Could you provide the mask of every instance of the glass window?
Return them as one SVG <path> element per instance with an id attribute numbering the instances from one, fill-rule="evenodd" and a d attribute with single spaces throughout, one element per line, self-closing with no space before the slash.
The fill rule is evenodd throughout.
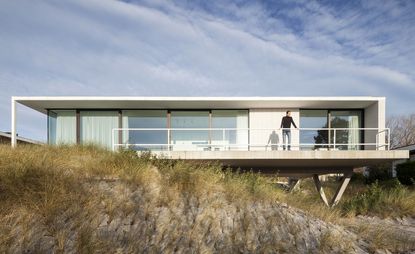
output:
<path id="1" fill-rule="evenodd" d="M 48 143 L 56 145 L 63 144 L 76 144 L 76 110 L 49 110 L 48 119 Z"/>
<path id="2" fill-rule="evenodd" d="M 300 138 L 301 150 L 310 150 L 324 148 L 328 147 L 323 145 L 329 143 L 328 136 L 328 130 L 300 130 Z M 328 110 L 300 110 L 300 124 L 301 128 L 327 128 L 328 126 L 327 117 L 328 119 Z"/>
<path id="3" fill-rule="evenodd" d="M 168 135 L 167 130 L 130 130 L 126 131 L 122 131 L 123 135 L 123 144 L 132 144 L 131 146 L 127 146 L 135 150 L 165 150 L 169 147 L 164 145 L 165 146 L 145 145 L 146 144 L 168 144 Z M 122 112 L 123 118 L 122 125 L 123 123 L 123 128 L 137 128 L 141 129 L 148 128 L 167 128 L 167 110 L 125 110 Z"/>
<path id="4" fill-rule="evenodd" d="M 173 147 L 174 150 L 204 150 L 208 149 L 209 139 L 209 111 L 171 111 L 171 128 L 205 128 L 202 130 L 173 130 L 171 133 L 171 142 L 174 146 Z"/>
<path id="5" fill-rule="evenodd" d="M 301 128 L 340 128 L 336 130 L 301 130 L 300 135 L 300 142 L 303 150 L 314 149 L 329 148 L 329 146 L 323 144 L 330 144 L 330 148 L 334 148 L 334 143 L 336 149 L 345 150 L 359 150 L 362 136 L 362 131 L 357 128 L 362 128 L 362 112 L 359 110 L 300 110 L 300 120 Z"/>
<path id="6" fill-rule="evenodd" d="M 50 145 L 56 144 L 56 129 L 57 113 L 49 110 L 48 113 L 48 144 L 52 144 Z"/>
<path id="7" fill-rule="evenodd" d="M 118 111 L 80 111 L 80 121 L 81 131 L 80 136 L 81 140 L 81 144 L 95 144 L 99 145 L 108 149 L 112 149 L 112 131 L 114 128 L 118 128 Z M 118 135 L 114 135 L 114 141 L 118 144 Z"/>
<path id="8" fill-rule="evenodd" d="M 232 150 L 247 150 L 248 138 L 248 110 L 212 110 L 212 115 L 211 124 L 212 128 L 227 128 L 222 130 L 211 130 L 211 143 L 214 150 L 220 150 L 224 148 Z M 232 130 L 225 130 L 230 129 Z"/>
<path id="9" fill-rule="evenodd" d="M 361 141 L 361 134 L 362 130 L 357 129 L 361 127 L 361 117 L 362 111 L 350 110 L 340 111 L 334 110 L 330 112 L 330 128 L 348 128 L 345 130 L 340 129 L 332 132 L 330 136 L 334 141 L 334 136 L 335 138 L 336 148 L 343 150 L 359 150 Z M 346 145 L 340 145 L 342 144 L 348 144 Z"/>

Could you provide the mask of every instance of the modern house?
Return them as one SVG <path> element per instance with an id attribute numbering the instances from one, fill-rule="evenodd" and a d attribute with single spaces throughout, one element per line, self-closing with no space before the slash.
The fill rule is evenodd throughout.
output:
<path id="1" fill-rule="evenodd" d="M 141 151 L 149 151 L 168 158 L 201 161 L 219 161 L 227 166 L 258 170 L 267 173 L 277 173 L 282 176 L 301 177 L 313 177 L 323 200 L 329 205 L 318 179 L 319 174 L 342 173 L 345 177 L 330 205 L 337 203 L 346 187 L 354 168 L 382 162 L 409 158 L 408 151 L 398 150 L 389 150 L 389 129 L 385 128 L 385 97 L 380 97 L 12 97 L 12 145 L 16 146 L 16 102 L 48 115 L 48 143 L 53 145 L 64 144 L 81 144 L 94 143 L 114 151 L 120 148 L 126 148 Z M 292 139 L 290 151 L 283 151 L 281 121 L 287 110 L 290 110 L 294 121 L 299 128 L 291 130 Z"/>

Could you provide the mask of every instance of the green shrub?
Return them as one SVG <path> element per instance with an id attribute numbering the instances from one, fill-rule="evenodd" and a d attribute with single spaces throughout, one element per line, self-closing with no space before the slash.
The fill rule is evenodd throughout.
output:
<path id="1" fill-rule="evenodd" d="M 398 164 L 396 168 L 397 176 L 397 177 L 402 184 L 409 185 L 413 185 L 415 180 L 415 161 L 410 161 L 400 164 Z"/>
<path id="2" fill-rule="evenodd" d="M 414 203 L 412 199 L 413 197 L 406 187 L 402 186 L 397 179 L 390 179 L 392 180 L 385 181 L 380 184 L 376 181 L 364 192 L 358 195 L 353 196 L 353 197 L 345 202 L 342 206 L 342 210 L 344 214 L 355 215 L 379 215 L 383 216 L 404 215 L 412 213 Z"/>
<path id="3" fill-rule="evenodd" d="M 367 179 L 363 174 L 364 173 L 354 173 L 351 178 L 351 182 L 356 183 L 366 183 Z"/>
<path id="4" fill-rule="evenodd" d="M 383 164 L 379 164 L 372 166 L 368 167 L 369 172 L 369 176 L 367 178 L 366 183 L 370 184 L 375 182 L 377 181 L 382 182 L 380 181 L 385 181 L 392 178 L 391 170 L 392 166 L 390 163 L 381 163 Z"/>

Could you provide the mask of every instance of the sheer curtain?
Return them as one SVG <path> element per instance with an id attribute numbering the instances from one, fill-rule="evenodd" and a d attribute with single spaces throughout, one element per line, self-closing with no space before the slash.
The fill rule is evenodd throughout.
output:
<path id="1" fill-rule="evenodd" d="M 236 137 L 236 143 L 239 144 L 248 144 L 248 129 L 247 131 L 248 125 L 248 111 L 238 111 L 236 119 L 236 128 L 240 129 L 244 129 L 242 130 L 237 130 Z M 246 146 L 239 146 L 235 149 L 242 150 L 246 150 L 249 148 Z"/>
<path id="2" fill-rule="evenodd" d="M 73 110 L 58 110 L 56 111 L 49 111 L 49 143 L 52 144 L 76 144 L 76 112 Z"/>
<path id="3" fill-rule="evenodd" d="M 354 130 L 349 130 L 348 141 L 349 144 L 353 144 L 348 146 L 348 150 L 358 150 L 359 145 L 353 145 L 359 143 L 359 136 L 360 131 L 356 129 L 352 129 Z M 349 128 L 359 128 L 359 117 L 357 116 L 349 116 L 348 127 Z"/>
<path id="4" fill-rule="evenodd" d="M 118 112 L 114 111 L 80 111 L 81 137 L 81 143 L 84 144 L 90 144 L 88 143 L 96 144 L 108 149 L 112 149 L 112 132 L 113 128 L 118 128 Z M 118 136 L 116 133 L 114 137 L 115 142 L 118 143 Z"/>
<path id="5" fill-rule="evenodd" d="M 248 144 L 248 130 L 245 129 L 248 128 L 248 110 L 212 110 L 212 120 L 211 124 L 212 128 L 225 128 L 237 129 L 235 130 L 229 130 L 225 131 L 225 135 L 223 137 L 223 133 L 221 130 L 217 131 L 212 131 L 212 145 L 225 145 L 226 149 L 237 150 L 247 150 L 247 146 L 230 146 L 227 149 L 226 145 L 244 144 Z M 222 147 L 219 149 L 223 149 Z"/>
<path id="6" fill-rule="evenodd" d="M 134 112 L 136 111 L 130 110 L 124 110 L 122 113 L 122 128 L 138 128 L 135 126 L 130 126 L 129 123 L 130 122 L 129 119 L 134 116 Z M 122 131 L 122 144 L 130 144 L 135 142 L 131 142 L 130 137 L 130 131 Z M 132 131 L 132 135 L 134 132 L 135 131 Z"/>

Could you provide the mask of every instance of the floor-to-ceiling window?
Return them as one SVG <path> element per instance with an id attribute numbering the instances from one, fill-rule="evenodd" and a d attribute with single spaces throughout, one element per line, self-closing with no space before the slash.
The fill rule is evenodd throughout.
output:
<path id="1" fill-rule="evenodd" d="M 80 140 L 81 144 L 94 144 L 99 145 L 108 149 L 112 149 L 112 131 L 114 128 L 118 128 L 118 111 L 80 111 Z M 114 134 L 114 141 L 118 144 L 118 136 Z"/>
<path id="2" fill-rule="evenodd" d="M 311 150 L 323 148 L 327 148 L 327 145 L 329 141 L 328 135 L 328 131 L 323 129 L 317 130 L 319 128 L 328 128 L 328 110 L 300 110 L 300 126 L 302 129 L 300 132 L 300 138 L 301 150 Z M 305 129 L 310 127 L 310 130 Z"/>
<path id="3" fill-rule="evenodd" d="M 170 124 L 171 128 L 182 129 L 184 130 L 172 130 L 171 135 L 171 144 L 173 144 L 173 150 L 203 150 L 207 149 L 209 142 L 209 111 L 171 111 Z M 190 130 L 195 128 L 204 128 L 201 130 Z"/>
<path id="4" fill-rule="evenodd" d="M 125 144 L 128 148 L 136 150 L 166 150 L 173 147 L 174 150 L 247 150 L 249 141 L 248 120 L 248 110 L 173 110 L 169 112 L 165 110 L 80 110 L 75 110 L 49 110 L 48 119 L 48 138 L 50 144 L 74 144 L 78 142 L 82 144 L 96 144 L 111 150 L 113 141 L 117 144 Z M 113 128 L 121 128 L 129 130 L 121 130 L 113 132 Z M 169 134 L 168 127 L 173 128 Z"/>
<path id="5" fill-rule="evenodd" d="M 126 131 L 122 131 L 122 136 L 123 144 L 128 144 L 128 148 L 136 150 L 168 150 L 168 134 L 166 129 L 168 125 L 167 122 L 167 110 L 122 110 L 122 118 L 123 116 L 122 124 L 123 130 L 124 128 L 133 129 Z M 142 130 L 146 128 L 153 129 L 165 129 L 163 130 Z M 134 128 L 138 128 L 138 130 L 134 130 Z"/>
<path id="6" fill-rule="evenodd" d="M 76 144 L 76 110 L 48 110 L 48 143 L 53 145 L 66 144 Z"/>
<path id="7" fill-rule="evenodd" d="M 248 110 L 199 110 L 189 111 L 185 110 L 183 111 L 171 111 L 170 124 L 171 128 L 174 128 L 171 133 L 171 142 L 174 150 L 246 150 L 248 145 Z M 201 130 L 191 130 L 196 128 L 201 128 Z"/>
<path id="8" fill-rule="evenodd" d="M 361 141 L 362 131 L 358 129 L 361 125 L 362 112 L 354 110 L 330 110 L 330 128 L 341 128 L 335 131 L 331 131 L 331 136 L 332 140 L 335 140 L 336 148 L 343 150 L 359 150 Z M 347 145 L 340 145 L 342 144 L 349 144 Z"/>
<path id="9" fill-rule="evenodd" d="M 224 149 L 231 150 L 247 150 L 248 138 L 248 110 L 212 110 L 211 127 L 219 130 L 211 130 L 211 142 L 213 150 L 220 150 Z"/>
<path id="10" fill-rule="evenodd" d="M 362 133 L 358 128 L 362 127 L 362 110 L 327 110 L 321 109 L 311 110 L 305 109 L 300 111 L 300 125 L 302 129 L 300 133 L 301 150 L 331 149 L 346 150 L 359 150 L 361 146 L 360 145 L 362 138 Z M 312 130 L 307 130 L 302 128 L 312 128 Z M 332 129 L 329 132 L 328 128 Z M 317 130 L 314 128 L 320 128 Z"/>

